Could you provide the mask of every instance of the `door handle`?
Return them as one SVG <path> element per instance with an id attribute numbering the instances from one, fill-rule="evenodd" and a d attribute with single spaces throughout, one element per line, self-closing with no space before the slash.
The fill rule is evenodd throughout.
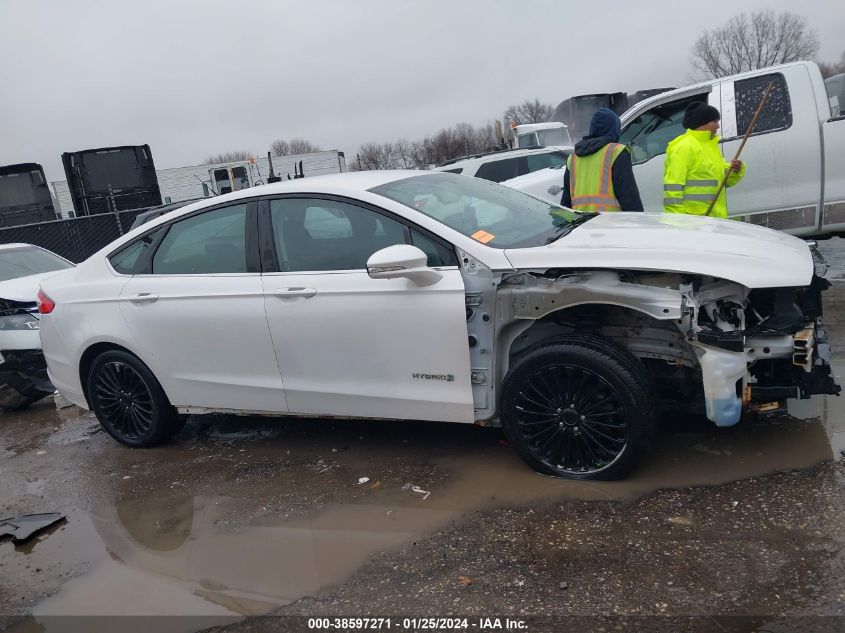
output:
<path id="1" fill-rule="evenodd" d="M 555 195 L 561 192 L 563 188 L 560 186 L 556 185 L 552 185 L 547 190 L 549 194 L 554 195 Z"/>
<path id="2" fill-rule="evenodd" d="M 129 295 L 127 298 L 130 302 L 138 304 L 149 303 L 153 303 L 159 300 L 159 294 L 149 293 L 137 293 L 139 294 Z"/>
<path id="3" fill-rule="evenodd" d="M 312 288 L 298 287 L 292 287 L 288 288 L 285 288 L 273 291 L 273 295 L 282 299 L 296 297 L 310 298 L 316 295 L 317 293 L 316 289 Z"/>

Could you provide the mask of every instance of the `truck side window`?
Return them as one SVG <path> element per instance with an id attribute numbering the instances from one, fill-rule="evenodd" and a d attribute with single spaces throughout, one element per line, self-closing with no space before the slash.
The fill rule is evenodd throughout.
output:
<path id="1" fill-rule="evenodd" d="M 748 128 L 765 90 L 770 82 L 774 82 L 774 86 L 766 104 L 755 126 L 754 135 L 770 131 L 786 129 L 792 125 L 792 116 L 791 105 L 787 85 L 784 76 L 777 73 L 736 81 L 734 85 L 736 104 L 736 118 L 738 135 L 743 136 Z"/>
<path id="2" fill-rule="evenodd" d="M 642 114 L 628 124 L 621 134 L 620 143 L 630 146 L 632 154 L 632 163 L 637 164 L 643 163 L 654 157 L 665 153 L 669 142 L 685 132 L 682 123 L 684 112 L 687 106 L 694 101 L 708 102 L 706 93 L 667 103 L 661 104 Z"/>

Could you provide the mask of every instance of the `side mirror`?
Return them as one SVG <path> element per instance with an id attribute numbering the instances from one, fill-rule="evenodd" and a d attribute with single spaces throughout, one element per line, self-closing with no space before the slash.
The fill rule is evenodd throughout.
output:
<path id="1" fill-rule="evenodd" d="M 370 277 L 374 279 L 383 279 L 406 278 L 420 286 L 429 286 L 435 284 L 443 277 L 442 273 L 427 266 L 427 255 L 420 249 L 414 246 L 401 244 L 384 248 L 373 254 L 367 261 L 367 270 Z"/>

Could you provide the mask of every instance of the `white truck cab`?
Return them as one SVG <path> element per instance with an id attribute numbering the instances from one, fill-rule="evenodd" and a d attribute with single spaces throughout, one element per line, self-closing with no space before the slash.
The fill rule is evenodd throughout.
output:
<path id="1" fill-rule="evenodd" d="M 717 79 L 666 92 L 636 104 L 621 116 L 623 129 L 621 142 L 630 145 L 635 174 L 645 210 L 662 210 L 662 186 L 666 147 L 670 141 L 685 131 L 681 123 L 685 109 L 692 101 L 703 101 L 721 111 L 721 148 L 726 161 L 733 157 L 767 86 L 773 82 L 773 91 L 741 156 L 748 166 L 746 175 L 741 183 L 727 191 L 729 214 L 733 218 L 799 235 L 819 235 L 845 231 L 845 115 L 830 96 L 817 66 L 811 62 L 796 62 Z"/>
<path id="2" fill-rule="evenodd" d="M 514 139 L 514 148 L 547 147 L 553 147 L 564 151 L 569 155 L 573 148 L 572 140 L 567 126 L 560 122 L 545 122 L 543 123 L 523 124 L 513 127 Z"/>

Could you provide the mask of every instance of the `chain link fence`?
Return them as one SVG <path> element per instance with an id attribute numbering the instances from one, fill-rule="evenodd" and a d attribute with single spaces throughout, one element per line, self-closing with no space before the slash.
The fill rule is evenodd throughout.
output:
<path id="1" fill-rule="evenodd" d="M 0 243 L 24 243 L 33 244 L 49 250 L 75 263 L 79 263 L 128 231 L 136 216 L 147 209 L 136 209 L 113 213 L 105 213 L 74 218 L 4 228 L 0 228 Z"/>

